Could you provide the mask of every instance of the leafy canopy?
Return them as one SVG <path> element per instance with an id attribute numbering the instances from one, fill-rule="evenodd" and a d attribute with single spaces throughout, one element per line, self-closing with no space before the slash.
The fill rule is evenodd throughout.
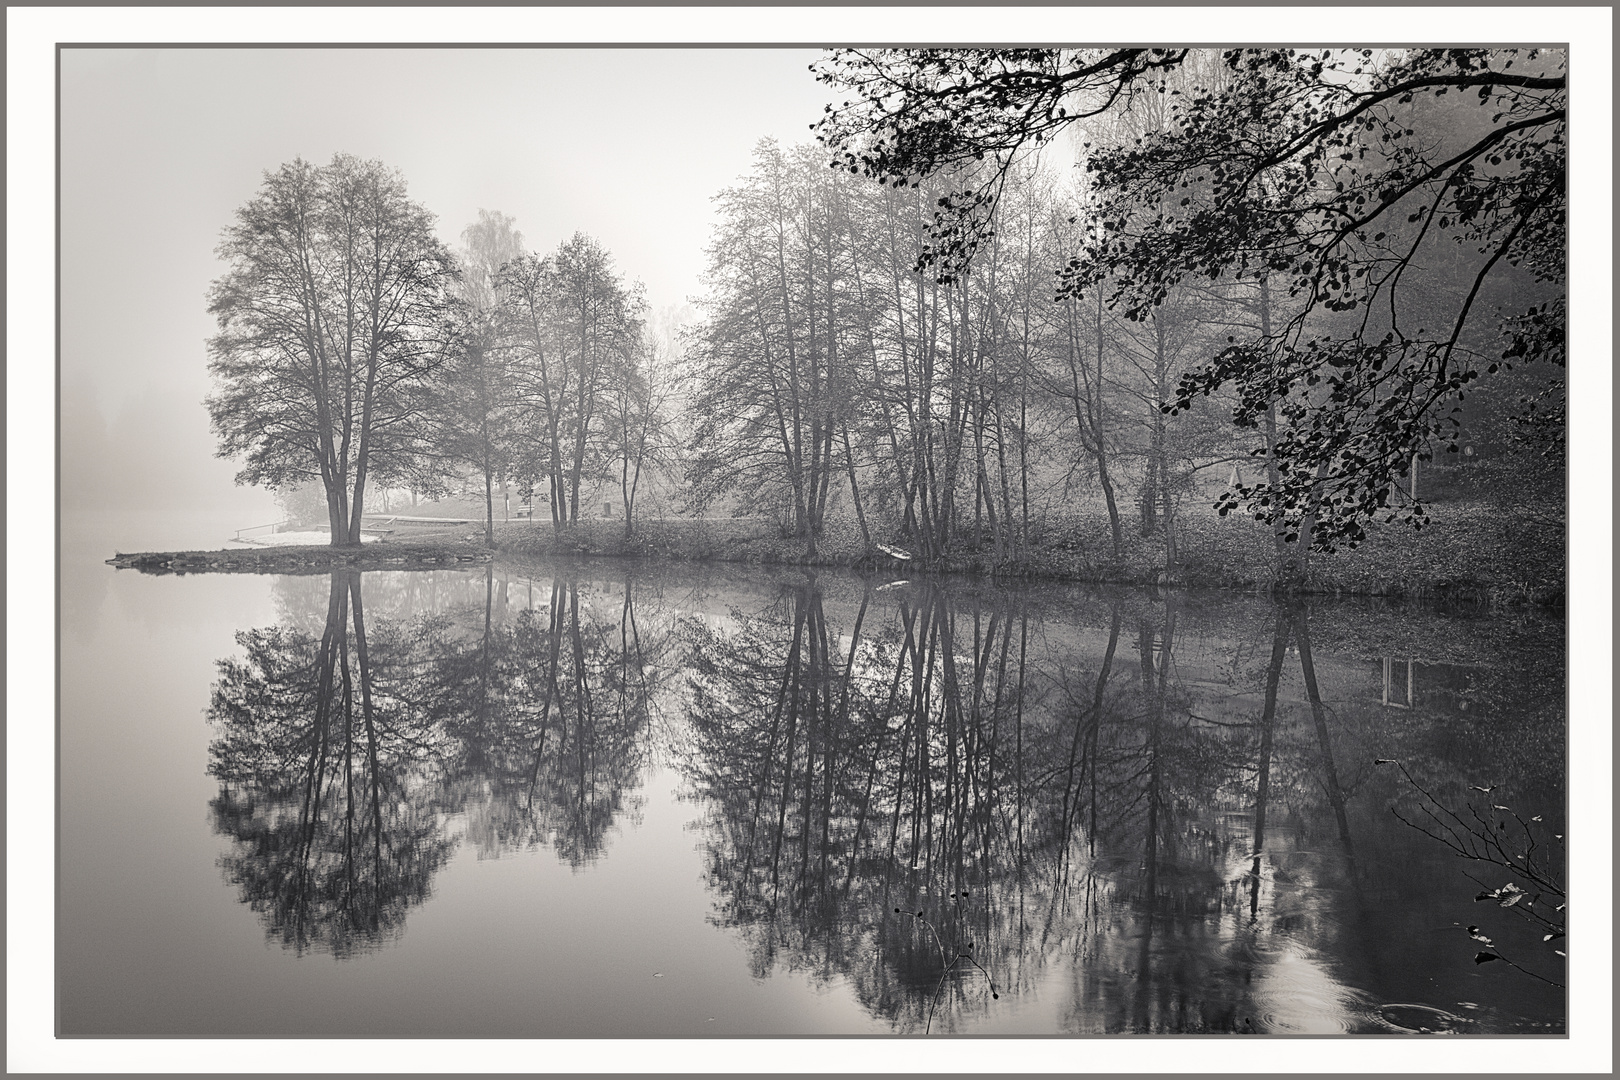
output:
<path id="1" fill-rule="evenodd" d="M 1455 448 L 1465 390 L 1483 374 L 1530 360 L 1564 366 L 1564 289 L 1566 82 L 1563 53 L 1549 50 L 1226 50 L 975 50 L 837 51 L 816 67 L 818 78 L 856 94 L 814 125 L 835 166 L 898 185 L 952 169 L 966 180 L 940 201 L 919 268 L 947 279 L 965 269 L 988 234 L 1008 169 L 1069 125 L 1158 102 L 1158 126 L 1137 138 L 1085 145 L 1090 189 L 1089 238 L 1059 271 L 1058 291 L 1073 297 L 1098 289 L 1130 319 L 1150 319 L 1175 288 L 1266 284 L 1277 305 L 1266 331 L 1238 340 L 1184 377 L 1165 410 L 1180 411 L 1222 387 L 1236 391 L 1235 423 L 1253 429 L 1274 409 L 1282 427 L 1269 450 L 1279 477 L 1228 492 L 1218 505 L 1224 513 L 1240 504 L 1322 551 L 1363 539 L 1363 523 L 1379 515 L 1424 524 L 1425 506 L 1401 484 L 1413 457 Z M 1546 454 L 1563 453 L 1562 378 L 1555 375 L 1531 403 Z"/>

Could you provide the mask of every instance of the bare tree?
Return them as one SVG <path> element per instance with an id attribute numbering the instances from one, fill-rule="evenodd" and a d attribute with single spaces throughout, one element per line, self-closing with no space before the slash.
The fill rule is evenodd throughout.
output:
<path id="1" fill-rule="evenodd" d="M 847 298 L 836 286 L 833 269 L 845 252 L 836 211 L 840 195 L 823 182 L 832 179 L 825 169 L 810 171 L 807 154 L 785 152 L 770 140 L 756 148 L 754 168 L 742 183 L 719 196 L 721 222 L 710 250 L 708 317 L 693 340 L 700 387 L 693 401 L 695 458 L 690 471 L 699 503 L 723 489 L 764 500 L 791 522 L 792 531 L 813 557 L 831 489 L 838 446 L 840 323 L 836 313 Z"/>
<path id="2" fill-rule="evenodd" d="M 637 497 L 641 490 L 644 472 L 650 468 L 666 470 L 673 466 L 678 445 L 672 419 L 673 403 L 681 385 L 676 365 L 668 344 L 647 332 L 639 349 L 629 354 L 618 369 L 609 393 L 606 439 L 611 457 L 616 464 L 624 521 L 624 534 L 627 539 L 634 534 Z"/>
<path id="3" fill-rule="evenodd" d="M 504 266 L 522 255 L 522 237 L 509 216 L 480 209 L 479 220 L 462 231 L 463 249 L 458 260 L 461 273 L 454 290 L 458 301 L 455 344 L 443 373 L 435 446 L 447 467 L 461 469 L 470 466 L 481 474 L 486 508 L 486 543 L 494 547 L 493 490 L 497 477 L 504 482 L 510 470 L 512 454 L 512 429 L 516 404 L 512 366 L 517 354 L 506 337 L 495 285 Z"/>
<path id="4" fill-rule="evenodd" d="M 633 363 L 640 347 L 645 300 L 639 284 L 627 285 L 615 269 L 611 255 L 595 239 L 578 232 L 549 256 L 526 255 L 509 262 L 497 282 L 513 345 L 518 351 L 517 392 L 529 418 L 538 453 L 528 468 L 536 475 L 545 474 L 555 528 L 579 519 L 582 482 L 601 473 L 604 422 L 602 403 L 622 371 Z"/>
<path id="5" fill-rule="evenodd" d="M 267 174 L 257 195 L 237 211 L 237 223 L 225 229 L 217 252 L 229 269 L 210 289 L 209 308 L 220 328 L 208 344 L 216 390 L 207 402 L 222 456 L 246 459 L 237 481 L 280 490 L 318 477 L 325 490 L 333 546 L 359 543 L 366 482 L 405 476 L 418 467 L 423 453 L 429 380 L 444 359 L 447 291 L 455 271 L 448 253 L 433 233 L 433 216 L 408 198 L 401 174 L 383 165 L 340 154 L 324 167 L 297 160 Z"/>

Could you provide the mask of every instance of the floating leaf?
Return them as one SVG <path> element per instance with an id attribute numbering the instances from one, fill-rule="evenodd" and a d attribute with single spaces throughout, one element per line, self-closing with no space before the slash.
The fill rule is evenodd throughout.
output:
<path id="1" fill-rule="evenodd" d="M 1470 926 L 1466 928 L 1470 937 L 1487 945 L 1492 945 L 1493 943 L 1491 939 L 1483 934 L 1478 926 Z"/>
<path id="2" fill-rule="evenodd" d="M 1501 959 L 1498 955 L 1487 951 L 1480 951 L 1476 953 L 1474 960 L 1476 964 L 1482 964 Z"/>
<path id="3" fill-rule="evenodd" d="M 1470 789 L 1486 793 L 1488 793 L 1494 790 L 1495 785 L 1487 786 L 1471 785 Z"/>

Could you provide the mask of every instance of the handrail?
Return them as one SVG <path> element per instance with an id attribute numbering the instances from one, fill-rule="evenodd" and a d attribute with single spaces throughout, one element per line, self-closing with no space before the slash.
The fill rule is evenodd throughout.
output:
<path id="1" fill-rule="evenodd" d="M 275 529 L 282 525 L 288 524 L 290 519 L 281 519 L 283 520 L 262 525 L 247 527 L 236 530 L 233 539 L 239 540 L 243 538 L 243 534 L 261 529 Z"/>
<path id="2" fill-rule="evenodd" d="M 428 524 L 439 524 L 462 525 L 474 523 L 477 519 L 428 516 L 414 516 L 385 512 L 380 513 L 366 513 L 362 515 L 363 519 L 384 519 L 385 523 Z"/>

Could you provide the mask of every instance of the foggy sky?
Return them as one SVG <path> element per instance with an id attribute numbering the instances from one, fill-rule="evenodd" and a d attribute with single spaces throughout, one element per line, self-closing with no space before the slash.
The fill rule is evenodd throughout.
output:
<path id="1" fill-rule="evenodd" d="M 220 231 L 257 188 L 264 172 L 298 156 L 320 164 L 340 150 L 401 169 L 412 197 L 438 216 L 440 237 L 453 245 L 481 207 L 513 215 L 529 247 L 545 253 L 578 230 L 602 240 L 627 279 L 644 281 L 652 309 L 679 304 L 698 293 L 714 195 L 748 168 L 752 148 L 764 136 L 790 143 L 807 140 L 828 96 L 806 69 L 820 51 L 779 49 L 70 49 L 62 51 L 61 235 L 63 509 L 231 510 L 247 525 L 279 516 L 267 492 L 233 487 L 234 464 L 216 459 L 203 401 L 209 390 L 204 342 L 215 328 L 204 307 L 208 284 L 224 270 L 213 254 Z"/>

